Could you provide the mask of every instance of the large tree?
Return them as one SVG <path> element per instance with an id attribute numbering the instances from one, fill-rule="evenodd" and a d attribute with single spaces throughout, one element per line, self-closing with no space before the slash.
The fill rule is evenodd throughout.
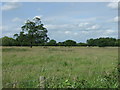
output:
<path id="1" fill-rule="evenodd" d="M 45 28 L 41 22 L 41 21 L 40 17 L 37 16 L 32 19 L 34 20 L 27 20 L 23 26 L 21 27 L 22 29 L 22 34 L 20 35 L 22 40 L 24 41 L 23 38 L 26 40 L 27 39 L 31 48 L 32 48 L 33 44 L 36 43 L 46 43 L 49 39 L 47 35 L 47 31 L 48 32 L 46 28 Z M 23 36 L 24 34 L 24 38 Z"/>

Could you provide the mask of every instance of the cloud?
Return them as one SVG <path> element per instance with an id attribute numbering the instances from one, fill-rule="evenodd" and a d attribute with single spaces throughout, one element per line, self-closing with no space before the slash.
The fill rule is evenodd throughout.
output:
<path id="1" fill-rule="evenodd" d="M 67 15 L 62 15 L 64 14 L 60 15 L 54 16 L 45 17 L 41 17 L 43 18 L 42 21 L 46 23 L 50 23 L 54 24 L 63 22 L 66 23 L 74 23 L 87 22 L 93 22 L 97 20 L 97 17 L 83 18 L 76 18 L 70 17 Z M 73 16 L 74 16 L 74 15 L 73 14 Z"/>
<path id="2" fill-rule="evenodd" d="M 115 22 L 119 22 L 120 21 L 120 17 L 117 16 L 113 18 L 114 23 Z"/>
<path id="3" fill-rule="evenodd" d="M 64 34 L 69 35 L 74 35 L 74 36 L 78 35 L 78 32 L 70 31 L 65 31 Z"/>
<path id="4" fill-rule="evenodd" d="M 91 23 L 86 22 L 84 23 L 80 23 L 78 26 L 84 30 L 98 30 L 102 27 L 100 25 Z"/>
<path id="5" fill-rule="evenodd" d="M 21 22 L 23 20 L 17 17 L 16 17 L 12 19 L 12 22 Z"/>
<path id="6" fill-rule="evenodd" d="M 106 29 L 108 30 L 102 30 L 98 33 L 100 33 L 99 36 L 100 37 L 111 37 L 118 38 L 118 30 Z M 103 32 L 104 32 L 104 33 L 103 34 Z"/>
<path id="7" fill-rule="evenodd" d="M 71 32 L 70 31 L 66 31 L 63 33 L 67 34 L 71 34 Z"/>
<path id="8" fill-rule="evenodd" d="M 81 23 L 77 26 L 81 27 L 85 27 L 90 24 L 87 22 L 84 23 Z"/>
<path id="9" fill-rule="evenodd" d="M 22 5 L 20 3 L 14 2 L 6 2 L 8 3 L 4 3 L 1 8 L 1 10 L 6 11 L 16 9 L 20 7 Z"/>
<path id="10" fill-rule="evenodd" d="M 73 25 L 67 24 L 61 24 L 59 25 L 55 24 L 57 25 L 53 24 L 49 24 L 44 26 L 49 29 L 54 29 L 52 30 L 56 29 L 56 30 L 60 29 L 58 30 L 63 29 L 63 30 L 68 29 L 74 27 Z"/>
<path id="11" fill-rule="evenodd" d="M 120 5 L 119 7 L 118 2 L 111 2 L 106 6 L 112 8 L 112 9 L 116 9 L 120 8 Z"/>
<path id="12" fill-rule="evenodd" d="M 0 29 L 2 32 L 2 36 L 6 36 L 13 37 L 13 36 L 15 33 L 19 33 L 21 30 L 21 28 L 19 26 L 15 25 L 2 25 L 1 27 L 0 25 Z"/>
<path id="13" fill-rule="evenodd" d="M 0 30 L 1 32 L 3 27 L 1 26 L 0 26 Z"/>
<path id="14" fill-rule="evenodd" d="M 106 29 L 104 35 L 109 35 L 118 34 L 118 30 L 114 30 L 108 29 L 107 31 Z"/>
<path id="15" fill-rule="evenodd" d="M 96 25 L 98 24 L 94 25 L 91 25 L 93 26 L 86 28 L 89 30 L 90 29 L 91 30 L 95 30 L 100 28 L 100 25 Z"/>
<path id="16" fill-rule="evenodd" d="M 0 32 L 1 31 L 8 29 L 8 26 L 2 26 L 1 24 L 0 28 Z"/>
<path id="17" fill-rule="evenodd" d="M 61 26 L 63 25 L 58 26 L 60 25 L 52 25 L 51 24 L 52 28 L 54 27 L 54 31 L 53 29 L 51 29 L 48 28 L 48 34 L 51 39 L 54 39 L 58 41 L 59 43 L 59 41 L 63 41 L 69 39 L 73 39 L 78 42 L 85 42 L 87 39 L 92 38 L 106 37 L 110 36 L 108 37 L 117 37 L 118 33 L 118 32 L 119 31 L 110 29 L 106 29 L 102 30 L 102 29 L 97 30 L 99 29 L 93 30 L 84 30 L 81 26 L 81 29 L 79 26 L 80 24 L 74 26 L 74 25 L 70 27 L 74 27 L 71 29 L 65 29 L 69 27 L 67 26 L 70 26 L 70 24 L 64 24 L 66 25 Z M 2 27 L 3 34 L 2 32 L 2 36 L 6 36 L 13 37 L 13 36 L 15 33 L 19 33 L 21 30 L 22 29 L 18 27 L 20 26 L 14 26 L 8 25 L 6 26 L 0 27 L 1 29 Z M 95 24 L 91 24 L 91 27 L 95 26 L 97 24 L 93 25 Z M 57 27 L 62 27 L 59 29 L 55 29 L 55 28 L 59 28 Z M 83 25 L 87 25 L 87 21 L 86 24 Z M 90 22 L 88 25 L 89 27 Z"/>
<path id="18" fill-rule="evenodd" d="M 107 33 L 103 36 L 110 35 L 112 35 L 112 33 L 115 33 L 111 31 L 110 33 L 110 31 L 102 30 L 103 28 L 102 26 L 97 24 L 86 22 L 82 23 L 84 22 L 77 24 L 52 24 L 46 25 L 46 26 L 48 30 L 48 36 L 49 34 L 50 38 L 55 39 L 58 41 L 66 40 L 69 39 L 73 39 L 77 41 L 78 42 L 83 41 L 81 42 L 85 42 L 87 39 L 92 38 L 97 38 L 104 35 L 103 34 L 103 33 Z"/>
<path id="19" fill-rule="evenodd" d="M 75 30 L 79 27 L 78 26 L 77 24 L 49 24 L 44 26 L 46 27 L 46 28 L 52 31 L 53 30 L 54 31 L 58 30 L 63 31 L 70 30 L 68 31 Z"/>
<path id="20" fill-rule="evenodd" d="M 118 31 L 116 30 L 109 29 L 105 29 L 103 30 L 89 31 L 68 31 L 70 30 L 64 31 L 52 31 L 48 33 L 50 34 L 48 34 L 50 38 L 55 39 L 58 41 L 62 41 L 70 39 L 73 39 L 78 42 L 86 42 L 86 40 L 92 38 L 107 37 L 113 37 L 117 38 L 118 36 Z"/>
<path id="21" fill-rule="evenodd" d="M 107 21 L 110 22 L 116 23 L 120 22 L 120 17 L 117 16 L 112 19 Z"/>
<path id="22" fill-rule="evenodd" d="M 69 31 L 67 30 L 72 31 L 76 31 L 77 30 L 82 31 L 87 30 L 85 31 L 90 30 L 97 30 L 101 28 L 101 26 L 96 24 L 85 22 L 86 23 L 72 24 L 51 24 L 45 25 L 46 28 L 50 30 L 55 30 L 53 31 L 59 30 L 64 31 L 62 30 L 67 31 L 65 30 Z"/>

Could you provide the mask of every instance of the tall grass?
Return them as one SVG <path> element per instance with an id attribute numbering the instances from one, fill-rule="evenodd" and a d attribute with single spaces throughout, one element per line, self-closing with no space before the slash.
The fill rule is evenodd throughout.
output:
<path id="1" fill-rule="evenodd" d="M 81 88 L 88 87 L 106 87 L 107 84 L 103 84 L 102 86 L 103 81 L 105 83 L 110 82 L 105 80 L 104 77 L 106 75 L 110 76 L 107 74 L 113 72 L 115 67 L 117 66 L 118 60 L 118 52 L 116 47 L 109 47 L 104 48 L 92 47 L 46 47 L 48 48 L 40 47 L 33 47 L 32 49 L 27 47 L 3 47 L 3 54 L 2 63 L 3 71 L 2 69 L 3 77 L 3 87 L 12 87 L 11 85 L 7 85 L 8 83 L 21 82 L 18 87 L 37 87 L 38 81 L 39 76 L 44 76 L 47 78 L 49 78 L 47 82 L 47 87 L 57 88 L 62 87 L 77 87 Z M 116 80 L 113 86 L 113 83 L 108 83 L 111 85 L 108 85 L 114 88 L 117 87 L 117 82 L 116 78 L 111 78 L 111 80 Z M 26 81 L 30 81 L 29 83 Z"/>

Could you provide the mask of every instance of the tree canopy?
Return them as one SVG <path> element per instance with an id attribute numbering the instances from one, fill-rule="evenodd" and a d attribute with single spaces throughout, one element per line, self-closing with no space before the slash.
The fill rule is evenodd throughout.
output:
<path id="1" fill-rule="evenodd" d="M 38 42 L 40 43 L 33 43 L 34 46 L 44 46 L 42 45 L 47 46 L 96 46 L 100 47 L 113 46 L 120 46 L 120 39 L 110 38 L 106 37 L 108 38 L 102 38 L 92 39 L 88 39 L 86 43 L 81 43 L 83 42 L 78 43 L 75 41 L 71 40 L 67 40 L 63 42 L 58 42 L 57 44 L 56 40 L 53 39 L 48 42 L 44 43 Z M 29 38 L 26 38 L 25 33 L 24 35 L 21 31 L 20 34 L 16 34 L 13 36 L 17 38 L 16 39 L 5 36 L 5 37 L 0 38 L 0 41 L 2 41 L 2 43 L 0 43 L 0 45 L 7 46 L 29 46 L 29 42 L 28 41 Z"/>
<path id="2" fill-rule="evenodd" d="M 91 39 L 87 40 L 88 47 L 89 46 L 97 46 L 101 47 L 110 46 L 118 46 L 120 42 L 120 39 L 116 40 L 118 39 L 112 38 L 106 37 L 108 38 L 103 38 Z"/>
<path id="3" fill-rule="evenodd" d="M 17 41 L 21 44 L 22 47 L 24 41 L 24 43 L 27 42 L 26 45 L 28 45 L 29 44 L 32 49 L 32 47 L 33 45 L 39 43 L 44 44 L 42 43 L 46 43 L 49 39 L 48 35 L 47 37 L 47 33 L 48 31 L 47 30 L 41 22 L 41 19 L 38 17 L 34 17 L 33 20 L 27 20 L 23 26 L 21 27 L 22 31 L 21 30 L 20 34 L 16 34 L 13 36 L 15 36 Z"/>
<path id="4" fill-rule="evenodd" d="M 64 40 L 64 45 L 67 46 L 76 46 L 76 41 L 70 40 L 66 40 L 65 42 Z"/>
<path id="5" fill-rule="evenodd" d="M 56 46 L 57 44 L 56 40 L 53 39 L 51 40 L 45 45 L 50 46 Z"/>

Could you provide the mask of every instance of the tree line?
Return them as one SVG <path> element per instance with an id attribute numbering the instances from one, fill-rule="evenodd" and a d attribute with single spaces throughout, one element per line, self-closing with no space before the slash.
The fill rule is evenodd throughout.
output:
<path id="1" fill-rule="evenodd" d="M 23 26 L 21 27 L 22 31 L 18 34 L 14 34 L 14 36 L 13 34 L 14 38 L 12 38 L 5 36 L 1 38 L 0 39 L 1 42 L 0 43 L 1 46 L 30 46 L 32 49 L 32 46 L 97 46 L 101 47 L 110 46 L 120 46 L 120 39 L 112 38 L 108 38 L 110 37 L 105 38 L 89 39 L 85 42 L 87 43 L 81 43 L 83 42 L 77 43 L 76 41 L 72 40 L 67 40 L 63 42 L 58 42 L 57 44 L 56 40 L 52 39 L 51 41 L 50 39 L 47 35 L 48 30 L 47 30 L 41 22 L 41 21 L 40 17 L 37 16 L 32 19 L 34 20 L 27 20 Z"/>
<path id="2" fill-rule="evenodd" d="M 108 38 L 101 38 L 93 39 L 89 39 L 85 42 L 87 43 L 81 43 L 83 42 L 77 43 L 76 41 L 72 40 L 66 40 L 62 42 L 56 42 L 56 40 L 52 40 L 54 39 L 47 41 L 49 42 L 38 42 L 40 43 L 36 42 L 32 43 L 33 46 L 97 46 L 101 47 L 112 46 L 120 46 L 120 39 L 112 38 L 106 37 Z M 28 42 L 27 39 L 22 41 L 23 42 L 20 42 L 16 39 L 5 36 L 1 38 L 0 39 L 1 41 L 2 39 L 2 43 L 0 43 L 1 46 L 30 46 L 29 40 Z"/>

